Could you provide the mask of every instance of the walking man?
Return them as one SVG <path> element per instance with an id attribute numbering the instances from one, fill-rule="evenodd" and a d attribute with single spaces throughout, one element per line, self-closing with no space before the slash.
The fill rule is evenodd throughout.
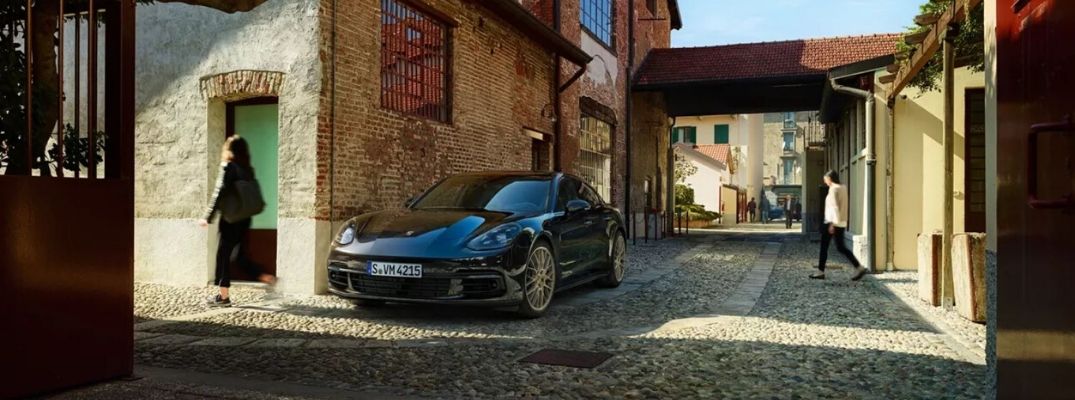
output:
<path id="1" fill-rule="evenodd" d="M 848 216 L 848 194 L 846 188 L 840 184 L 839 174 L 831 170 L 824 175 L 824 182 L 829 188 L 828 194 L 825 200 L 824 227 L 821 233 L 821 245 L 818 272 L 809 276 L 813 279 L 825 279 L 825 269 L 830 241 L 835 241 L 836 249 L 850 261 L 854 268 L 851 280 L 856 281 L 862 278 L 867 271 L 855 256 L 846 246 L 844 240 L 844 234 L 847 226 Z"/>
<path id="2" fill-rule="evenodd" d="M 792 199 L 791 195 L 786 195 L 785 199 L 784 210 L 785 219 L 786 225 L 786 229 L 790 229 L 792 226 Z"/>
<path id="3" fill-rule="evenodd" d="M 751 198 L 746 207 L 749 215 L 749 222 L 755 222 L 757 205 L 755 201 L 755 198 Z"/>

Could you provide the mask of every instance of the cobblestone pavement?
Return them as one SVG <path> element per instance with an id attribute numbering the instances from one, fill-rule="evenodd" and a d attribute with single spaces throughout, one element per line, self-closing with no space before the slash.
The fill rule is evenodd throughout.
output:
<path id="1" fill-rule="evenodd" d="M 256 289 L 247 294 L 250 307 L 206 312 L 189 304 L 202 294 L 140 285 L 138 300 L 161 304 L 140 304 L 142 323 L 136 324 L 136 362 L 140 365 L 259 377 L 264 380 L 428 398 L 984 398 L 985 367 L 965 358 L 966 350 L 891 296 L 872 277 L 860 282 L 848 282 L 848 268 L 835 268 L 826 281 L 807 280 L 817 247 L 798 240 L 796 235 L 724 230 L 717 232 L 692 232 L 692 236 L 632 246 L 629 250 L 629 281 L 615 292 L 586 286 L 558 296 L 546 318 L 522 321 L 505 312 L 471 308 L 396 306 L 360 310 L 331 297 L 287 298 L 257 304 Z M 607 352 L 614 357 L 594 370 L 519 363 L 518 359 L 543 348 Z"/>

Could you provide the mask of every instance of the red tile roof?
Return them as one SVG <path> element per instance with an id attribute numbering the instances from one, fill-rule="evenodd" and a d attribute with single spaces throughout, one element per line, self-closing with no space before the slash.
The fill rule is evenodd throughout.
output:
<path id="1" fill-rule="evenodd" d="M 695 146 L 695 150 L 702 154 L 727 166 L 729 157 L 731 152 L 731 146 L 728 144 L 704 144 Z"/>
<path id="2" fill-rule="evenodd" d="M 751 43 L 704 47 L 653 49 L 637 73 L 636 85 L 643 86 L 708 81 L 719 81 L 745 79 L 819 75 L 832 68 L 893 54 L 902 34 L 875 34 L 877 35 L 822 38 L 775 42 Z"/>

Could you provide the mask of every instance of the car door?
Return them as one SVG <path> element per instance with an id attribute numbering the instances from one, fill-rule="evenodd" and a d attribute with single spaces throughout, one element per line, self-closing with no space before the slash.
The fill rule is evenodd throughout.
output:
<path id="1" fill-rule="evenodd" d="M 587 242 L 590 238 L 590 228 L 586 223 L 587 212 L 567 213 L 567 203 L 572 200 L 580 199 L 579 194 L 580 182 L 569 177 L 563 177 L 559 183 L 557 189 L 556 216 L 553 221 L 554 231 L 558 234 L 559 244 L 559 258 L 561 269 L 561 276 L 566 278 L 578 272 L 580 267 L 585 267 L 581 261 Z"/>
<path id="2" fill-rule="evenodd" d="M 582 255 L 588 268 L 600 268 L 605 266 L 606 257 L 610 249 L 608 237 L 609 225 L 613 221 L 612 214 L 613 210 L 605 204 L 603 200 L 590 185 L 583 183 L 580 194 L 581 198 L 592 204 L 591 209 L 586 211 L 585 222 L 589 229 L 587 244 Z"/>

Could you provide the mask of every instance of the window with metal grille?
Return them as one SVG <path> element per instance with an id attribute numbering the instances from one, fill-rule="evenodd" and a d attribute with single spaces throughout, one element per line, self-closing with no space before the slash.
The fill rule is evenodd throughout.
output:
<path id="1" fill-rule="evenodd" d="M 581 0 L 580 19 L 581 25 L 597 39 L 610 47 L 614 46 L 613 21 L 613 0 Z"/>
<path id="2" fill-rule="evenodd" d="M 580 148 L 579 175 L 596 190 L 603 199 L 610 200 L 612 151 L 611 146 L 611 138 L 612 126 L 605 122 L 583 114 L 580 125 Z"/>
<path id="3" fill-rule="evenodd" d="M 399 0 L 382 0 L 381 52 L 382 56 L 381 71 L 382 84 L 381 103 L 383 108 L 442 122 L 450 120 L 450 102 L 448 89 L 450 44 L 447 24 Z"/>

